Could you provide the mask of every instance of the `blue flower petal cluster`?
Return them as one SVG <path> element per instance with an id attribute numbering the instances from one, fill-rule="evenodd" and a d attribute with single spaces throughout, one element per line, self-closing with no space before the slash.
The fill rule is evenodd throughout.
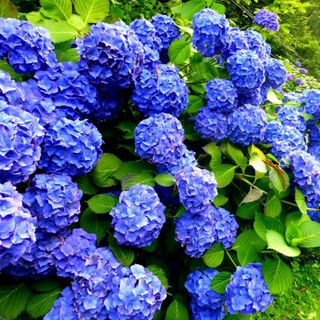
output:
<path id="1" fill-rule="evenodd" d="M 165 221 L 165 216 L 164 214 L 165 206 L 161 203 L 157 194 L 152 187 L 145 185 L 138 184 L 121 193 L 119 198 L 119 202 L 110 213 L 112 217 L 112 225 L 115 231 L 114 235 L 119 244 L 137 247 L 146 247 L 152 244 L 153 241 L 158 238 L 163 225 Z"/>
<path id="2" fill-rule="evenodd" d="M 266 61 L 270 56 L 271 52 L 271 48 L 270 46 L 265 40 L 260 33 L 250 29 L 251 30 L 247 30 L 243 31 L 245 35 L 245 38 L 250 50 L 257 54 L 262 61 Z"/>
<path id="3" fill-rule="evenodd" d="M 313 123 L 312 124 L 308 124 L 307 128 L 309 132 L 308 139 L 309 145 L 318 144 L 320 143 L 320 130 L 319 126 Z"/>
<path id="4" fill-rule="evenodd" d="M 129 320 L 134 319 L 139 320 L 152 319 L 156 313 L 160 308 L 162 303 L 167 296 L 166 292 L 159 279 L 146 269 L 140 265 L 135 264 L 129 268 L 123 268 L 121 273 L 112 279 L 112 293 L 105 299 L 104 303 L 108 313 L 108 319 L 113 320 Z"/>
<path id="5" fill-rule="evenodd" d="M 214 111 L 222 113 L 229 114 L 237 108 L 238 102 L 238 96 L 237 91 L 235 87 L 231 81 L 224 79 L 214 79 L 206 82 L 206 93 L 207 107 Z"/>
<path id="6" fill-rule="evenodd" d="M 214 174 L 205 169 L 201 169 L 196 167 L 194 167 L 182 171 L 176 174 L 175 178 L 179 194 L 179 197 L 181 202 L 187 210 L 187 211 L 191 213 L 195 213 L 202 212 L 213 200 L 217 194 L 217 183 Z"/>
<path id="7" fill-rule="evenodd" d="M 101 146 L 103 142 L 102 137 L 97 128 L 86 120 L 74 120 L 74 121 L 64 118 L 62 118 L 54 123 L 48 129 L 44 141 L 40 166 L 46 173 L 64 174 L 72 176 L 79 176 L 88 172 L 92 169 L 102 153 Z"/>
<path id="8" fill-rule="evenodd" d="M 145 69 L 143 70 L 140 76 L 136 80 L 132 95 L 132 101 L 135 103 L 138 110 L 147 116 L 150 116 L 162 112 L 171 114 L 177 117 L 187 108 L 188 98 L 188 91 L 185 81 L 179 77 L 178 69 L 167 65 L 159 65 L 152 71 Z"/>
<path id="9" fill-rule="evenodd" d="M 227 68 L 230 74 L 231 80 L 238 90 L 239 92 L 248 93 L 255 89 L 259 88 L 265 80 L 265 73 L 264 66 L 257 54 L 250 50 L 241 50 L 230 56 L 227 60 Z"/>
<path id="10" fill-rule="evenodd" d="M 192 302 L 191 305 L 192 316 L 192 320 L 221 320 L 225 319 L 226 314 L 223 305 L 216 309 L 213 309 L 209 307 L 205 308 L 206 307 L 200 307 L 195 303 Z"/>
<path id="11" fill-rule="evenodd" d="M 288 93 L 284 93 L 283 96 L 284 96 L 284 100 L 285 102 L 290 101 L 294 102 L 295 103 L 300 103 L 298 104 L 302 103 L 302 99 L 303 97 L 301 93 L 297 92 L 292 92 Z"/>
<path id="12" fill-rule="evenodd" d="M 54 51 L 54 47 L 51 41 L 51 38 L 47 30 L 41 27 L 34 27 L 31 23 L 14 19 L 0 18 L 0 55 L 1 59 L 6 58 L 7 61 L 17 73 L 33 73 L 38 70 L 45 70 L 48 68 L 52 68 L 58 62 Z"/>
<path id="13" fill-rule="evenodd" d="M 0 71 L 0 100 L 7 102 L 9 104 L 16 105 L 20 100 L 19 94 L 17 92 L 17 83 L 13 80 L 11 78 L 10 74 L 1 70 Z"/>
<path id="14" fill-rule="evenodd" d="M 40 146 L 44 137 L 44 129 L 39 123 L 37 119 L 30 113 L 9 105 L 3 101 L 0 101 L 0 184 L 9 181 L 15 184 L 26 181 L 32 173 L 34 173 L 37 167 L 41 154 L 41 148 Z"/>
<path id="15" fill-rule="evenodd" d="M 195 118 L 194 128 L 200 135 L 203 138 L 209 139 L 214 142 L 219 142 L 227 138 L 228 134 L 228 118 L 225 114 L 213 111 L 207 106 L 202 107 Z"/>
<path id="16" fill-rule="evenodd" d="M 38 224 L 38 230 L 49 233 L 56 233 L 64 229 L 73 223 L 78 221 L 78 216 L 80 212 L 80 201 L 82 197 L 82 192 L 78 189 L 77 184 L 73 182 L 69 176 L 52 174 L 53 175 L 41 174 L 37 174 L 33 179 L 30 186 L 24 194 L 23 199 L 24 204 L 30 211 L 32 215 L 37 218 Z"/>
<path id="17" fill-rule="evenodd" d="M 92 26 L 89 34 L 84 38 L 76 40 L 77 48 L 80 56 L 79 65 L 79 70 L 87 76 L 90 82 L 98 87 L 101 91 L 115 91 L 128 88 L 140 73 L 144 58 L 143 47 L 134 31 L 123 23 L 111 24 L 99 23 Z"/>
<path id="18" fill-rule="evenodd" d="M 151 72 L 155 72 L 156 68 L 161 65 L 161 61 L 159 52 L 150 48 L 151 47 L 145 46 L 144 49 L 144 56 L 145 54 L 144 62 L 142 68 L 150 71 Z"/>
<path id="19" fill-rule="evenodd" d="M 234 314 L 238 312 L 242 314 L 250 315 L 259 312 L 264 312 L 273 301 L 273 297 L 270 292 L 262 274 L 262 267 L 261 263 L 251 263 L 246 266 L 237 267 L 237 269 L 231 278 L 229 283 L 226 288 L 226 305 L 229 313 Z"/>
<path id="20" fill-rule="evenodd" d="M 224 42 L 222 50 L 222 56 L 225 60 L 238 51 L 243 50 L 249 50 L 249 46 L 246 40 L 245 33 L 239 29 L 237 28 L 228 28 L 224 36 Z"/>
<path id="21" fill-rule="evenodd" d="M 266 100 L 266 95 L 264 98 L 263 95 L 263 88 L 265 88 L 265 82 L 261 87 L 251 90 L 247 92 L 239 92 L 238 95 L 239 105 L 248 105 L 259 106 L 263 103 L 266 102 L 262 100 L 265 98 Z"/>
<path id="22" fill-rule="evenodd" d="M 268 10 L 264 9 L 259 9 L 255 15 L 254 19 L 254 23 L 257 25 L 275 32 L 279 30 L 279 23 L 277 14 Z"/>
<path id="23" fill-rule="evenodd" d="M 24 253 L 28 251 L 36 240 L 35 235 L 35 229 L 36 219 L 32 217 L 28 210 L 22 206 L 22 196 L 10 182 L 8 182 L 0 185 L 0 263 L 0 270 L 6 267 L 10 264 L 15 264 Z"/>
<path id="24" fill-rule="evenodd" d="M 250 145 L 251 143 L 256 144 L 261 142 L 263 138 L 264 134 L 264 130 L 267 123 L 267 117 L 265 111 L 260 108 L 256 106 L 247 105 L 237 109 L 229 115 L 228 120 L 229 133 L 228 137 L 231 142 L 240 144 L 244 146 Z"/>
<path id="25" fill-rule="evenodd" d="M 298 109 L 293 106 L 289 105 L 285 105 L 281 107 L 280 107 L 277 112 L 277 117 L 281 122 L 284 125 L 293 127 L 300 131 L 303 135 L 304 134 L 306 130 L 306 126 L 305 122 Z"/>
<path id="26" fill-rule="evenodd" d="M 122 101 L 121 97 L 117 97 L 112 95 L 108 96 L 104 96 L 100 95 L 98 99 L 99 103 L 99 108 L 95 112 L 90 114 L 89 118 L 95 121 L 109 121 L 116 119 L 120 112 L 120 108 Z"/>
<path id="27" fill-rule="evenodd" d="M 304 105 L 303 107 L 303 111 L 304 111 L 315 118 L 315 120 L 319 120 L 320 118 L 320 90 L 318 90 L 314 89 L 310 90 L 309 89 L 304 92 L 303 100 L 302 101 Z"/>
<path id="28" fill-rule="evenodd" d="M 208 57 L 212 57 L 220 53 L 221 53 L 224 43 L 224 37 L 229 26 L 229 23 L 225 16 L 226 15 L 221 15 L 210 9 L 204 9 L 194 15 L 193 19 L 192 24 L 194 31 L 192 41 L 193 45 L 203 56 Z"/>
<path id="29" fill-rule="evenodd" d="M 266 82 L 274 89 L 276 89 L 280 87 L 286 82 L 287 78 L 287 73 L 286 69 L 284 65 L 280 60 L 272 58 L 268 58 L 265 65 L 266 78 Z"/>

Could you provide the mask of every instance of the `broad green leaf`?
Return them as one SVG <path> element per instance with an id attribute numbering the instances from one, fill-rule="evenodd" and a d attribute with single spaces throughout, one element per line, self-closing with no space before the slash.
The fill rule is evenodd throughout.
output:
<path id="1" fill-rule="evenodd" d="M 270 217 L 264 216 L 260 214 L 256 214 L 254 225 L 254 228 L 259 237 L 265 241 L 267 240 L 266 235 L 267 231 L 269 230 L 273 230 L 278 232 L 282 234 L 284 230 L 283 224 L 278 220 L 272 217 Z"/>
<path id="2" fill-rule="evenodd" d="M 187 112 L 191 115 L 192 115 L 198 112 L 204 105 L 203 100 L 201 97 L 194 95 L 189 95 L 188 98 L 188 103 Z"/>
<path id="3" fill-rule="evenodd" d="M 16 6 L 9 0 L 0 0 L 0 17 L 5 18 L 17 18 L 18 16 L 18 10 Z"/>
<path id="4" fill-rule="evenodd" d="M 134 251 L 131 249 L 127 247 L 121 246 L 118 245 L 114 237 L 113 236 L 109 236 L 109 246 L 111 250 L 119 262 L 125 266 L 125 267 L 129 267 L 133 262 L 135 257 Z"/>
<path id="5" fill-rule="evenodd" d="M 266 157 L 262 150 L 261 150 L 255 146 L 256 145 L 251 144 L 248 149 L 249 151 L 249 153 L 252 157 L 254 154 L 258 155 L 258 157 L 262 160 L 266 160 Z"/>
<path id="6" fill-rule="evenodd" d="M 219 207 L 224 205 L 228 202 L 229 198 L 223 194 L 219 194 L 214 198 L 213 203 L 216 207 Z"/>
<path id="7" fill-rule="evenodd" d="M 307 215 L 307 207 L 304 195 L 302 193 L 299 188 L 296 187 L 295 190 L 295 200 L 299 209 L 302 214 Z"/>
<path id="8" fill-rule="evenodd" d="M 101 214 L 107 213 L 111 211 L 116 205 L 118 201 L 118 199 L 117 198 L 110 195 L 104 194 L 99 194 L 92 197 L 92 198 L 88 200 L 88 205 L 89 207 L 94 213 Z"/>
<path id="9" fill-rule="evenodd" d="M 263 195 L 263 191 L 257 188 L 250 188 L 250 190 L 248 194 L 244 197 L 241 203 L 247 203 L 254 202 L 260 199 Z"/>
<path id="10" fill-rule="evenodd" d="M 55 289 L 59 286 L 59 282 L 54 278 L 46 278 L 32 283 L 32 289 L 37 291 L 40 292 L 47 292 L 51 291 Z"/>
<path id="11" fill-rule="evenodd" d="M 91 23 L 102 22 L 109 12 L 109 9 L 110 5 L 109 0 L 74 0 L 74 6 L 76 11 L 82 18 L 85 24 Z"/>
<path id="12" fill-rule="evenodd" d="M 14 319 L 25 310 L 26 304 L 28 300 L 32 293 L 29 287 L 24 283 L 9 285 L 0 285 L 0 314 L 11 319 Z"/>
<path id="13" fill-rule="evenodd" d="M 242 168 L 244 169 L 247 165 L 247 160 L 242 151 L 242 150 L 231 143 L 229 142 L 225 142 L 227 143 L 223 143 L 221 146 L 225 153 L 238 165 Z"/>
<path id="14" fill-rule="evenodd" d="M 236 215 L 243 219 L 253 219 L 255 216 L 256 212 L 258 212 L 260 207 L 260 203 L 258 202 L 249 202 L 251 203 L 246 203 L 242 204 L 237 207 Z"/>
<path id="15" fill-rule="evenodd" d="M 91 210 L 88 207 L 82 214 L 80 220 L 80 224 L 81 228 L 82 228 L 89 233 L 93 233 L 97 236 L 97 241 L 99 242 L 103 239 L 107 232 L 110 226 L 110 222 L 102 215 L 96 214 Z"/>
<path id="16" fill-rule="evenodd" d="M 253 154 L 250 159 L 249 162 L 249 163 L 255 170 L 256 171 L 260 173 L 266 173 L 267 171 L 267 167 L 265 163 L 263 161 L 259 156 L 258 154 Z"/>
<path id="17" fill-rule="evenodd" d="M 206 265 L 211 268 L 215 268 L 219 266 L 222 262 L 224 258 L 224 248 L 222 244 L 220 243 L 216 243 L 208 250 L 205 253 L 202 257 L 203 260 Z"/>
<path id="18" fill-rule="evenodd" d="M 215 11 L 220 14 L 224 14 L 226 12 L 226 8 L 223 4 L 214 2 L 214 3 L 211 4 L 210 8 L 214 10 Z"/>
<path id="19" fill-rule="evenodd" d="M 77 51 L 74 47 L 63 52 L 57 53 L 58 60 L 62 62 L 72 62 L 77 63 L 79 60 L 79 56 Z"/>
<path id="20" fill-rule="evenodd" d="M 224 294 L 226 290 L 226 287 L 230 281 L 230 279 L 232 275 L 230 272 L 226 272 L 224 271 L 222 272 L 221 272 L 214 277 L 211 283 L 211 289 L 215 291 L 220 294 Z"/>
<path id="21" fill-rule="evenodd" d="M 201 10 L 206 7 L 206 2 L 203 0 L 192 0 L 183 4 L 181 10 L 181 14 L 182 18 L 191 20 L 195 14 Z"/>
<path id="22" fill-rule="evenodd" d="M 264 249 L 267 245 L 265 241 L 260 238 L 254 230 L 250 229 L 245 231 L 244 231 L 238 235 L 232 248 L 237 251 L 240 247 L 246 247 L 249 243 L 253 245 L 255 248 L 257 252 L 259 252 Z"/>
<path id="23" fill-rule="evenodd" d="M 191 53 L 191 46 L 190 42 L 182 39 L 178 40 L 174 40 L 171 44 L 168 51 L 169 57 L 171 62 L 178 65 L 178 64 L 182 64 L 190 57 Z"/>
<path id="24" fill-rule="evenodd" d="M 229 164 L 220 164 L 212 167 L 212 170 L 215 176 L 218 186 L 218 188 L 222 188 L 225 187 L 231 183 L 234 177 L 235 171 L 237 167 Z"/>
<path id="25" fill-rule="evenodd" d="M 282 205 L 280 199 L 275 195 L 272 196 L 272 197 L 268 199 L 265 205 L 264 209 L 264 213 L 266 216 L 275 217 L 279 216 L 281 213 L 282 209 Z"/>
<path id="26" fill-rule="evenodd" d="M 297 246 L 298 244 L 298 243 L 291 240 L 294 240 L 296 238 L 301 238 L 302 234 L 299 228 L 294 222 L 290 222 L 286 229 L 285 234 L 286 241 L 292 246 Z"/>
<path id="27" fill-rule="evenodd" d="M 299 256 L 301 252 L 299 248 L 295 247 L 291 247 L 287 244 L 283 235 L 276 231 L 272 230 L 268 230 L 266 233 L 266 237 L 269 249 L 272 249 L 286 256 L 293 257 Z"/>
<path id="28" fill-rule="evenodd" d="M 210 143 L 204 147 L 203 146 L 203 150 L 211 156 L 211 160 L 210 161 L 209 166 L 212 170 L 213 166 L 220 165 L 222 160 L 222 156 L 220 148 L 214 143 L 212 143 L 214 142 Z"/>
<path id="29" fill-rule="evenodd" d="M 275 260 L 268 260 L 262 263 L 262 270 L 264 278 L 267 284 L 271 294 L 279 294 L 285 291 L 290 288 L 293 282 L 293 275 L 291 269 L 283 262 L 279 258 Z"/>
<path id="30" fill-rule="evenodd" d="M 44 8 L 49 14 L 50 12 L 50 17 L 56 19 L 68 20 L 71 16 L 72 12 L 72 1 L 70 0 L 40 0 L 40 3 L 43 9 Z M 62 25 L 61 28 L 63 28 Z"/>
<path id="31" fill-rule="evenodd" d="M 189 316 L 187 307 L 181 302 L 176 299 L 174 299 L 169 306 L 166 312 L 165 319 L 166 320 L 178 320 L 176 319 L 183 320 L 189 320 Z"/>
<path id="32" fill-rule="evenodd" d="M 253 244 L 248 243 L 247 246 L 241 246 L 237 251 L 237 257 L 240 264 L 240 265 L 244 266 L 251 262 L 253 262 L 257 261 L 258 258 L 256 249 L 255 248 Z"/>
<path id="33" fill-rule="evenodd" d="M 59 43 L 75 39 L 78 35 L 78 31 L 71 25 L 64 21 L 59 21 L 59 22 L 51 20 L 46 19 L 41 21 L 36 25 L 39 25 L 47 29 L 52 37 L 52 41 L 55 43 Z"/>
<path id="34" fill-rule="evenodd" d="M 289 179 L 286 173 L 279 167 L 279 169 L 278 171 L 272 168 L 269 172 L 269 178 L 271 182 L 272 186 L 276 191 L 280 193 L 286 191 L 288 188 L 290 184 L 289 181 Z"/>
<path id="35" fill-rule="evenodd" d="M 44 293 L 36 294 L 32 295 L 28 301 L 26 306 L 26 310 L 28 314 L 29 314 L 34 318 L 38 318 L 42 317 L 50 311 L 55 302 L 58 298 L 60 296 L 61 290 L 62 289 L 57 288 L 52 291 Z"/>
<path id="36" fill-rule="evenodd" d="M 267 94 L 267 100 L 270 101 L 270 102 L 278 105 L 283 103 L 282 100 L 279 99 L 276 94 L 274 90 L 269 90 Z"/>
<path id="37" fill-rule="evenodd" d="M 156 314 L 152 320 L 162 320 L 164 316 L 164 311 L 163 310 L 159 310 Z"/>
<path id="38" fill-rule="evenodd" d="M 93 181 L 97 186 L 104 187 L 107 183 L 108 179 L 121 167 L 122 163 L 122 162 L 119 158 L 112 154 L 108 153 L 104 153 L 100 158 L 97 163 L 95 167 L 92 171 L 91 174 Z"/>
<path id="39" fill-rule="evenodd" d="M 146 268 L 156 276 L 158 277 L 162 285 L 167 289 L 169 286 L 169 284 L 166 272 L 165 272 L 161 266 L 155 264 L 153 265 L 146 266 L 148 267 Z"/>
<path id="40" fill-rule="evenodd" d="M 84 22 L 82 18 L 78 15 L 74 14 L 72 14 L 68 22 L 69 22 L 69 24 L 76 28 L 79 31 L 83 31 L 87 26 Z"/>
<path id="41" fill-rule="evenodd" d="M 305 239 L 301 242 L 300 242 L 299 246 L 305 248 L 309 248 L 320 247 L 320 224 L 316 222 L 312 221 L 305 221 L 300 225 L 301 237 Z"/>
<path id="42" fill-rule="evenodd" d="M 23 80 L 20 74 L 16 73 L 10 65 L 4 60 L 0 60 L 0 70 L 2 70 L 10 74 L 11 79 L 17 81 L 21 82 Z"/>
<path id="43" fill-rule="evenodd" d="M 137 184 L 142 184 L 149 185 L 153 187 L 155 184 L 154 177 L 152 173 L 148 172 L 142 172 L 144 171 L 137 173 L 129 175 L 125 177 L 121 180 L 121 184 L 122 190 L 127 190 L 133 186 Z"/>
<path id="44" fill-rule="evenodd" d="M 27 20 L 32 23 L 35 24 L 36 24 L 41 20 L 43 19 L 43 15 L 38 11 L 34 11 L 30 12 L 26 14 L 25 15 Z"/>
<path id="45" fill-rule="evenodd" d="M 155 177 L 155 182 L 160 185 L 165 187 L 169 187 L 175 184 L 175 180 L 173 176 L 169 174 L 160 174 Z"/>
<path id="46" fill-rule="evenodd" d="M 119 169 L 112 174 L 113 177 L 118 180 L 122 180 L 125 177 L 133 174 L 137 174 L 143 171 L 148 173 L 153 172 L 153 170 L 152 166 L 151 166 L 145 162 L 141 161 L 130 161 L 126 162 L 123 162 Z"/>
<path id="47" fill-rule="evenodd" d="M 97 190 L 93 184 L 88 176 L 89 175 L 83 175 L 76 179 L 77 184 L 79 189 L 81 189 L 84 194 L 88 195 L 92 195 L 96 194 Z"/>

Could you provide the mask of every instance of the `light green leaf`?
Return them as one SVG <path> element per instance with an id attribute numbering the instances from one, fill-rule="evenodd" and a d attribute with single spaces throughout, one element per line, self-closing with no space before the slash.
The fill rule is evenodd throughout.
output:
<path id="1" fill-rule="evenodd" d="M 10 65 L 4 60 L 0 60 L 0 70 L 2 70 L 10 74 L 11 79 L 17 81 L 22 81 L 22 78 L 20 74 L 16 73 Z"/>
<path id="2" fill-rule="evenodd" d="M 301 242 L 300 242 L 299 246 L 305 248 L 309 248 L 320 247 L 320 224 L 316 222 L 312 221 L 305 221 L 300 225 L 301 237 L 305 239 Z"/>
<path id="3" fill-rule="evenodd" d="M 118 245 L 114 237 L 113 236 L 109 236 L 108 241 L 109 239 L 109 246 L 111 250 L 119 262 L 125 266 L 125 267 L 129 267 L 133 262 L 135 257 L 134 251 L 131 249 L 127 247 L 121 246 Z"/>
<path id="4" fill-rule="evenodd" d="M 47 292 L 51 291 L 55 289 L 59 286 L 59 282 L 54 278 L 46 278 L 32 283 L 32 289 L 37 291 L 40 292 Z"/>
<path id="5" fill-rule="evenodd" d="M 230 279 L 232 275 L 230 272 L 226 272 L 224 271 L 222 272 L 221 272 L 214 277 L 211 283 L 211 289 L 215 291 L 220 294 L 224 294 L 226 290 L 226 287 L 230 281 Z"/>
<path id="6" fill-rule="evenodd" d="M 198 96 L 194 95 L 189 95 L 188 98 L 188 105 L 187 110 L 188 114 L 192 115 L 196 113 L 202 108 L 204 104 L 202 98 Z"/>
<path id="7" fill-rule="evenodd" d="M 208 250 L 205 253 L 202 257 L 203 260 L 206 265 L 211 268 L 215 268 L 219 266 L 222 262 L 224 258 L 224 248 L 222 244 L 220 243 L 216 243 Z"/>
<path id="8" fill-rule="evenodd" d="M 221 165 L 216 165 L 212 167 L 212 170 L 215 176 L 218 186 L 218 188 L 222 188 L 225 187 L 231 183 L 234 177 L 235 171 L 237 167 L 229 164 L 219 164 Z"/>
<path id="9" fill-rule="evenodd" d="M 153 187 L 155 184 L 153 173 L 146 171 L 140 171 L 142 172 L 134 173 L 130 174 L 121 179 L 121 184 L 122 190 L 127 190 L 133 186 L 137 184 L 140 184 L 149 185 Z"/>
<path id="10" fill-rule="evenodd" d="M 259 156 L 258 154 L 253 154 L 250 159 L 249 162 L 249 163 L 255 170 L 256 171 L 260 173 L 266 173 L 267 171 L 267 167 L 265 163 L 263 161 Z"/>
<path id="11" fill-rule="evenodd" d="M 267 240 L 266 235 L 267 231 L 269 230 L 273 230 L 279 232 L 280 234 L 283 233 L 284 229 L 283 224 L 278 220 L 272 217 L 270 217 L 264 216 L 260 214 L 256 214 L 254 225 L 254 228 L 259 237 L 265 241 Z"/>
<path id="12" fill-rule="evenodd" d="M 302 214 L 307 215 L 307 207 L 304 195 L 302 193 L 299 188 L 296 187 L 295 190 L 295 200 L 299 209 Z"/>
<path id="13" fill-rule="evenodd" d="M 81 16 L 85 24 L 91 23 L 102 22 L 109 12 L 109 9 L 110 5 L 109 0 L 74 0 L 74 4 L 76 12 Z"/>
<path id="14" fill-rule="evenodd" d="M 206 2 L 203 0 L 192 0 L 183 4 L 181 10 L 181 14 L 182 18 L 191 20 L 195 14 L 201 10 L 206 7 Z"/>
<path id="15" fill-rule="evenodd" d="M 240 247 L 246 247 L 249 243 L 253 245 L 257 252 L 259 252 L 263 250 L 266 246 L 267 245 L 265 241 L 260 238 L 254 230 L 250 229 L 245 231 L 244 231 L 238 235 L 232 248 L 237 251 Z"/>
<path id="16" fill-rule="evenodd" d="M 175 180 L 173 176 L 169 174 L 160 174 L 155 177 L 155 182 L 160 185 L 165 187 L 169 187 L 175 184 Z"/>
<path id="17" fill-rule="evenodd" d="M 118 180 L 122 180 L 125 177 L 132 174 L 137 174 L 142 171 L 149 172 L 149 173 L 153 171 L 153 170 L 152 166 L 151 166 L 145 162 L 141 161 L 129 161 L 127 162 L 123 162 L 119 169 L 112 174 L 113 177 Z"/>
<path id="18" fill-rule="evenodd" d="M 247 265 L 248 263 L 257 261 L 258 258 L 256 249 L 255 248 L 252 244 L 248 243 L 247 246 L 241 246 L 237 251 L 237 256 L 239 263 L 243 266 Z"/>
<path id="19" fill-rule="evenodd" d="M 76 28 L 79 32 L 80 31 L 84 30 L 87 26 L 84 22 L 82 18 L 78 15 L 74 14 L 72 14 L 68 22 L 69 22 L 69 24 Z"/>
<path id="20" fill-rule="evenodd" d="M 229 198 L 223 194 L 219 194 L 218 192 L 218 195 L 214 198 L 213 203 L 216 207 L 219 207 L 224 205 L 228 202 Z"/>
<path id="21" fill-rule="evenodd" d="M 218 13 L 220 14 L 224 14 L 226 12 L 226 8 L 223 4 L 217 3 L 214 2 L 210 7 L 212 9 Z"/>
<path id="22" fill-rule="evenodd" d="M 291 269 L 283 262 L 279 259 L 274 260 L 268 260 L 262 263 L 262 272 L 271 294 L 279 294 L 289 289 L 293 282 L 293 275 Z"/>
<path id="23" fill-rule="evenodd" d="M 18 16 L 18 10 L 16 6 L 9 0 L 0 0 L 0 17 L 5 18 L 17 18 Z"/>
<path id="24" fill-rule="evenodd" d="M 271 182 L 272 187 L 279 193 L 284 192 L 288 189 L 289 185 L 290 185 L 288 176 L 279 166 L 279 170 L 278 171 L 272 168 L 269 172 L 269 178 Z"/>
<path id="25" fill-rule="evenodd" d="M 267 100 L 270 101 L 270 102 L 278 105 L 283 103 L 282 100 L 281 101 L 277 95 L 274 90 L 269 90 L 267 94 Z"/>
<path id="26" fill-rule="evenodd" d="M 94 213 L 101 214 L 107 213 L 111 211 L 116 205 L 118 201 L 119 200 L 115 197 L 105 194 L 99 194 L 92 197 L 92 198 L 88 200 L 88 205 L 89 207 Z"/>
<path id="27" fill-rule="evenodd" d="M 248 194 L 244 197 L 241 203 L 248 203 L 256 201 L 260 199 L 263 195 L 263 194 L 262 190 L 255 188 L 250 188 L 250 190 Z"/>
<path id="28" fill-rule="evenodd" d="M 167 289 L 169 286 L 168 278 L 167 277 L 166 273 L 161 266 L 154 264 L 155 265 L 151 265 L 147 266 L 147 269 L 151 272 L 157 277 L 158 277 L 162 285 Z"/>
<path id="29" fill-rule="evenodd" d="M 190 57 L 191 53 L 191 45 L 190 41 L 186 41 L 186 40 L 181 39 L 179 40 L 174 40 L 171 44 L 168 51 L 169 57 L 171 62 L 178 65 L 178 64 L 182 64 Z"/>
<path id="30" fill-rule="evenodd" d="M 223 150 L 233 161 L 243 169 L 247 166 L 247 160 L 242 151 L 242 150 L 231 143 L 229 142 L 225 142 L 227 143 L 223 143 L 221 146 Z"/>
<path id="31" fill-rule="evenodd" d="M 50 17 L 57 19 L 67 20 L 71 17 L 72 11 L 72 1 L 70 0 L 40 0 L 40 3 L 43 9 L 44 8 L 49 14 L 50 12 Z"/>
<path id="32" fill-rule="evenodd" d="M 285 234 L 286 241 L 291 245 L 293 246 L 297 246 L 298 244 L 297 242 L 293 241 L 296 238 L 301 238 L 302 235 L 300 230 L 298 226 L 293 222 L 290 222 L 286 229 Z"/>
<path id="33" fill-rule="evenodd" d="M 165 319 L 166 320 L 178 320 L 176 319 L 183 320 L 189 320 L 188 310 L 186 306 L 181 302 L 177 299 L 174 299 L 169 306 L 166 312 Z"/>
<path id="34" fill-rule="evenodd" d="M 282 205 L 280 199 L 275 195 L 272 196 L 272 197 L 268 199 L 266 203 L 264 208 L 264 212 L 266 216 L 275 217 L 279 216 L 281 213 L 282 209 Z"/>
<path id="35" fill-rule="evenodd" d="M 294 247 L 290 247 L 286 242 L 284 236 L 278 232 L 273 230 L 268 230 L 266 233 L 266 237 L 269 249 L 272 249 L 286 256 L 293 257 L 299 256 L 301 252 L 299 248 Z"/>
<path id="36" fill-rule="evenodd" d="M 249 202 L 251 203 L 246 203 L 242 204 L 237 207 L 236 216 L 238 216 L 243 219 L 253 219 L 255 216 L 256 212 L 258 212 L 260 207 L 260 203 L 258 202 Z"/>
<path id="37" fill-rule="evenodd" d="M 211 160 L 210 161 L 209 166 L 212 170 L 213 166 L 220 165 L 222 160 L 222 156 L 220 148 L 214 143 L 212 143 L 214 142 L 210 143 L 204 147 L 203 146 L 203 150 L 211 156 Z"/>
<path id="38" fill-rule="evenodd" d="M 88 175 L 85 175 L 78 177 L 76 180 L 79 190 L 80 188 L 84 194 L 88 195 L 92 195 L 96 194 L 97 190 L 92 183 Z"/>

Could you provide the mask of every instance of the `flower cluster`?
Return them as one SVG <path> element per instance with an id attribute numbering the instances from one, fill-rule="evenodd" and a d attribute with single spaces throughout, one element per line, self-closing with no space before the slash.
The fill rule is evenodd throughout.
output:
<path id="1" fill-rule="evenodd" d="M 304 92 L 303 103 L 303 111 L 304 111 L 315 118 L 316 121 L 320 119 L 320 90 L 307 90 Z"/>
<path id="2" fill-rule="evenodd" d="M 277 14 L 268 10 L 264 9 L 259 9 L 255 15 L 254 19 L 254 23 L 259 26 L 266 28 L 272 31 L 278 31 L 279 29 L 279 25 L 278 18 Z"/>
<path id="3" fill-rule="evenodd" d="M 281 61 L 278 60 L 273 58 L 269 58 L 266 62 L 265 66 L 266 78 L 266 84 L 271 87 L 271 88 L 276 89 L 280 87 L 283 85 L 287 78 L 287 72 L 284 65 Z"/>

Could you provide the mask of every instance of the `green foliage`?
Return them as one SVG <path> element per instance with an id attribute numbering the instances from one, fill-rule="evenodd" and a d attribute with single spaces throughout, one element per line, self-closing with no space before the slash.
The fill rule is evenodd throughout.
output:
<path id="1" fill-rule="evenodd" d="M 17 18 L 18 16 L 18 10 L 16 6 L 9 0 L 0 0 L 0 17 L 7 18 Z"/>
<path id="2" fill-rule="evenodd" d="M 229 272 L 222 271 L 214 277 L 211 284 L 211 288 L 215 291 L 220 294 L 224 294 L 226 290 L 226 287 L 230 281 L 232 274 Z"/>
<path id="3" fill-rule="evenodd" d="M 224 256 L 224 248 L 222 244 L 220 243 L 218 243 L 214 245 L 201 257 L 206 265 L 211 268 L 215 268 L 219 266 L 223 262 Z"/>
<path id="4" fill-rule="evenodd" d="M 181 302 L 180 303 L 180 299 L 176 298 L 173 299 L 166 312 L 165 319 L 166 320 L 177 320 L 175 319 L 183 320 L 187 320 L 189 319 L 188 310 L 185 305 Z"/>
<path id="5" fill-rule="evenodd" d="M 91 210 L 95 213 L 100 214 L 108 213 L 109 212 L 114 208 L 118 201 L 117 198 L 106 194 L 98 194 L 89 199 L 88 201 L 88 205 Z"/>

